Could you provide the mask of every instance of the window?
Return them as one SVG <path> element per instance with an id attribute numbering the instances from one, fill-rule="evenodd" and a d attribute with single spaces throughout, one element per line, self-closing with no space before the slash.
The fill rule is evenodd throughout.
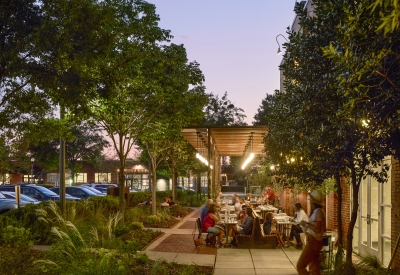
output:
<path id="1" fill-rule="evenodd" d="M 78 173 L 80 174 L 76 174 L 75 181 L 75 183 L 86 183 L 87 181 L 87 173 Z"/>
<path id="2" fill-rule="evenodd" d="M 111 183 L 111 173 L 95 173 L 95 183 Z"/>

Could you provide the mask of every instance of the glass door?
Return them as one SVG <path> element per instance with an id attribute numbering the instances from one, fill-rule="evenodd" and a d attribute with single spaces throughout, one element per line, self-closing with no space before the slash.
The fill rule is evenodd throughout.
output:
<path id="1" fill-rule="evenodd" d="M 358 220 L 357 220 L 354 237 L 354 248 L 362 256 L 366 256 L 368 255 L 377 257 L 382 262 L 387 264 L 388 252 L 387 246 L 390 248 L 390 215 L 391 207 L 390 200 L 391 170 L 389 170 L 389 178 L 387 183 L 379 184 L 377 180 L 369 176 L 362 180 L 360 188 L 360 203 Z M 386 164 L 390 164 L 390 158 L 385 158 L 384 163 Z M 382 167 L 378 167 L 376 171 L 381 171 Z"/>

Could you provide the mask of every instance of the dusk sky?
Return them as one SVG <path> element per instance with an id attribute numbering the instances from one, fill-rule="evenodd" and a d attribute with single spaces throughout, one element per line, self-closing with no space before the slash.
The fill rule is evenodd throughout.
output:
<path id="1" fill-rule="evenodd" d="M 251 126 L 253 118 L 267 93 L 272 94 L 275 89 L 279 89 L 279 71 L 278 67 L 282 59 L 282 55 L 277 55 L 278 46 L 276 40 L 278 34 L 286 35 L 287 27 L 291 26 L 295 16 L 294 10 L 295 0 L 252 0 L 248 1 L 238 0 L 147 0 L 156 5 L 156 12 L 160 17 L 160 28 L 169 29 L 174 37 L 172 42 L 178 44 L 185 44 L 189 61 L 197 61 L 205 77 L 206 92 L 216 94 L 221 97 L 227 90 L 229 99 L 238 107 L 242 108 L 247 116 L 246 121 Z M 286 41 L 281 35 L 277 40 L 281 45 Z"/>

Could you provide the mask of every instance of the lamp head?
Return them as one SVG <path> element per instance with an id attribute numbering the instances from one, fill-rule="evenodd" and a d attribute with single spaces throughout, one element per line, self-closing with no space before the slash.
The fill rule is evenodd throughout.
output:
<path id="1" fill-rule="evenodd" d="M 279 46 L 278 48 L 277 55 L 280 55 L 282 52 Z"/>

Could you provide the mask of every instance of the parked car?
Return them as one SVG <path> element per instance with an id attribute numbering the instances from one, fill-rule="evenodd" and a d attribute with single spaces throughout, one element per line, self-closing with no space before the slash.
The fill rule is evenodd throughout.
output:
<path id="1" fill-rule="evenodd" d="M 94 196 L 100 196 L 94 193 L 90 190 L 82 186 L 67 186 L 66 189 L 66 193 L 74 197 L 85 199 Z M 54 187 L 56 188 L 51 188 L 49 189 L 56 193 L 59 193 L 59 187 Z"/>
<path id="2" fill-rule="evenodd" d="M 29 203 L 37 204 L 41 202 L 36 199 L 32 198 L 23 194 L 20 194 L 20 202 L 23 201 Z M 10 199 L 16 200 L 16 193 L 14 192 L 2 191 L 3 195 Z"/>
<path id="3" fill-rule="evenodd" d="M 177 186 L 177 190 L 182 190 L 195 192 L 195 190 L 190 188 L 179 186 Z"/>
<path id="4" fill-rule="evenodd" d="M 118 187 L 118 185 L 116 184 L 111 184 L 113 183 L 108 184 L 104 183 L 86 183 L 88 184 L 83 184 L 80 186 L 87 186 L 95 188 L 99 187 L 100 188 Z"/>
<path id="5" fill-rule="evenodd" d="M 0 214 L 1 214 L 13 209 L 17 209 L 18 208 L 18 204 L 15 199 L 11 199 L 7 198 L 0 190 Z M 24 207 L 28 202 L 21 201 L 20 203 L 20 207 Z"/>
<path id="6" fill-rule="evenodd" d="M 42 186 L 38 186 L 34 184 L 9 184 L 5 185 L 0 185 L 0 191 L 4 191 L 15 192 L 15 186 L 20 186 L 21 190 L 21 194 L 23 194 L 32 198 L 36 199 L 40 201 L 53 200 L 60 200 L 60 199 L 59 195 L 50 190 L 49 189 Z M 66 197 L 66 200 L 79 200 L 79 198 L 70 197 Z"/>
<path id="7" fill-rule="evenodd" d="M 107 191 L 104 193 L 92 187 L 88 186 L 83 186 L 83 187 L 88 189 L 99 196 L 105 196 L 107 195 Z"/>
<path id="8" fill-rule="evenodd" d="M 95 189 L 105 194 L 107 194 L 107 189 L 109 188 L 95 187 L 94 186 Z"/>

